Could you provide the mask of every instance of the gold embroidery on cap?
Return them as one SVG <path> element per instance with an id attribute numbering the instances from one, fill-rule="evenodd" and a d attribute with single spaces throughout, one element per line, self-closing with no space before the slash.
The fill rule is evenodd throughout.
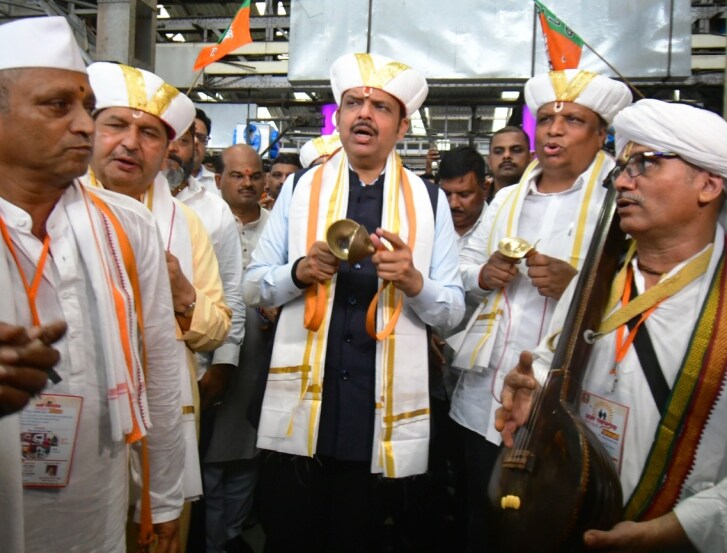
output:
<path id="1" fill-rule="evenodd" d="M 129 107 L 146 111 L 147 97 L 145 82 L 141 71 L 135 68 L 124 65 L 119 65 L 125 81 L 128 97 Z"/>
<path id="2" fill-rule="evenodd" d="M 135 68 L 124 65 L 120 65 L 121 70 L 125 81 L 128 95 L 129 107 L 140 110 L 159 117 L 165 112 L 175 97 L 180 94 L 179 90 L 165 83 L 160 86 L 151 99 L 147 101 L 147 92 L 146 83 L 143 75 L 141 71 Z"/>
<path id="3" fill-rule="evenodd" d="M 564 71 L 554 71 L 549 73 L 551 81 L 555 94 L 555 101 L 562 102 L 573 102 L 583 91 L 588 85 L 597 75 L 591 71 L 581 70 L 576 75 L 569 83 Z"/>
<path id="4" fill-rule="evenodd" d="M 159 116 L 165 112 L 176 96 L 180 94 L 179 90 L 172 86 L 164 83 L 156 92 L 149 102 L 148 106 L 149 112 Z"/>
<path id="5" fill-rule="evenodd" d="M 410 69 L 410 67 L 402 63 L 392 61 L 377 70 L 370 55 L 368 54 L 357 53 L 355 55 L 364 86 L 382 89 L 394 78 L 403 72 Z"/>

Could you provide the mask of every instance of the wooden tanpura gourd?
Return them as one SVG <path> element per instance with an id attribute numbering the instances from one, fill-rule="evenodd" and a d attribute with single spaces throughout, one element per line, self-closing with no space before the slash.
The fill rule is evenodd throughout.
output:
<path id="1" fill-rule="evenodd" d="M 589 331 L 599 327 L 607 301 L 612 278 L 617 268 L 625 241 L 616 216 L 616 193 L 612 183 L 603 205 L 593 239 L 588 251 L 546 381 L 533 403 L 533 408 L 528 423 L 517 431 L 513 448 L 502 448 L 489 483 L 489 496 L 494 514 L 492 532 L 497 534 L 500 553 L 566 553 L 583 551 L 583 533 L 589 529 L 609 529 L 622 519 L 622 492 L 618 476 L 612 460 L 596 436 L 583 423 L 578 412 L 578 401 L 582 382 L 590 354 Z"/>

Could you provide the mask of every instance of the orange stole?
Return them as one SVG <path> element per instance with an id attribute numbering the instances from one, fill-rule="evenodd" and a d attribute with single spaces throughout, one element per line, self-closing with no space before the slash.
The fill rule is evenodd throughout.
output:
<path id="1" fill-rule="evenodd" d="M 650 520 L 670 512 L 677 503 L 685 481 L 692 469 L 703 430 L 710 418 L 714 404 L 722 391 L 727 361 L 727 275 L 725 269 L 725 257 L 723 253 L 712 281 L 709 292 L 694 330 L 690 344 L 669 398 L 668 404 L 657 429 L 653 444 L 639 482 L 626 506 L 625 518 L 629 520 Z"/>
<path id="2" fill-rule="evenodd" d="M 125 268 L 129 277 L 133 293 L 139 331 L 142 362 L 142 367 L 145 378 L 147 370 L 147 351 L 144 332 L 142 303 L 138 273 L 133 250 L 121 223 L 105 202 L 93 192 L 88 191 L 88 195 L 94 205 L 110 223 L 114 229 L 116 237 L 119 243 Z M 127 442 L 141 441 L 141 458 L 142 482 L 140 528 L 138 540 L 140 545 L 147 546 L 154 541 L 154 535 L 151 511 L 150 492 L 150 470 L 149 465 L 148 442 L 147 437 L 142 436 L 135 423 L 135 430 L 132 436 L 127 437 Z M 119 305 L 118 290 L 113 286 L 115 294 L 115 299 L 121 332 L 125 332 L 126 326 L 119 312 Z M 129 370 L 132 370 L 130 352 L 125 350 L 125 356 Z M 125 343 L 131 345 L 127 335 Z"/>

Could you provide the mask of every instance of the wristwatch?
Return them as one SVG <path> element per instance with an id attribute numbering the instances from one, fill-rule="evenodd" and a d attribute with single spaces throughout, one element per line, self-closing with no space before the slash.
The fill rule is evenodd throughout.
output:
<path id="1" fill-rule="evenodd" d="M 175 311 L 175 314 L 182 317 L 187 318 L 192 318 L 196 304 L 196 301 L 193 301 L 185 308 L 183 312 L 179 312 Z"/>

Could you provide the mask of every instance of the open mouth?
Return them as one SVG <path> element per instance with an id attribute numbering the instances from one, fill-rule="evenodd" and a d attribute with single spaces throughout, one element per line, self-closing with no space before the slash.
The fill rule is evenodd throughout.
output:
<path id="1" fill-rule="evenodd" d="M 132 171 L 140 167 L 140 164 L 134 160 L 129 158 L 115 158 L 113 161 L 116 166 L 125 171 Z"/>
<path id="2" fill-rule="evenodd" d="M 369 127 L 365 125 L 358 125 L 353 127 L 352 132 L 354 136 L 358 139 L 364 140 L 368 140 L 374 137 L 376 133 Z"/>
<path id="3" fill-rule="evenodd" d="M 549 156 L 554 156 L 558 155 L 563 151 L 563 147 L 561 145 L 554 143 L 545 144 L 543 149 L 545 154 Z"/>

